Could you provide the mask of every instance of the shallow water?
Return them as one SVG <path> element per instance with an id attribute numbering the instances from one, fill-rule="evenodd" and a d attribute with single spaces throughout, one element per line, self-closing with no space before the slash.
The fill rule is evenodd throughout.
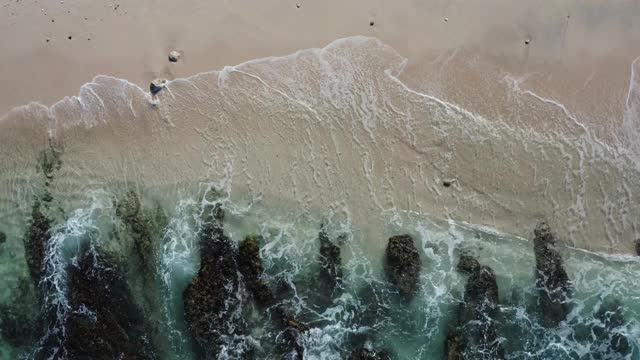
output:
<path id="1" fill-rule="evenodd" d="M 629 359 L 640 358 L 639 290 L 633 285 L 640 263 L 632 256 L 605 253 L 631 253 L 637 231 L 640 155 L 631 135 L 638 130 L 636 72 L 631 71 L 621 128 L 606 130 L 618 135 L 606 138 L 563 105 L 502 78 L 494 80 L 509 91 L 508 101 L 495 107 L 510 110 L 490 120 L 435 96 L 413 90 L 400 80 L 407 59 L 375 39 L 357 37 L 338 40 L 324 48 L 306 50 L 284 57 L 264 59 L 172 81 L 155 97 L 128 81 L 101 76 L 82 87 L 79 96 L 65 99 L 49 108 L 36 104 L 18 108 L 0 120 L 0 230 L 7 234 L 7 242 L 0 245 L 0 302 L 39 331 L 28 344 L 2 343 L 2 358 L 56 356 L 64 358 L 67 319 L 78 314 L 97 321 L 95 312 L 70 300 L 70 270 L 78 267 L 86 248 L 113 255 L 122 266 L 124 279 L 150 334 L 142 340 L 161 359 L 194 359 L 197 353 L 185 320 L 182 293 L 199 269 L 201 217 L 210 187 L 222 191 L 226 234 L 236 243 L 251 234 L 260 235 L 265 281 L 274 289 L 284 282 L 290 284 L 287 295 L 280 297 L 309 328 L 302 337 L 305 359 L 344 359 L 366 334 L 375 349 L 388 349 L 396 359 L 441 359 L 447 332 L 455 326 L 458 305 L 463 299 L 466 277 L 455 270 L 460 254 L 469 253 L 496 272 L 500 301 L 496 324 L 507 359 L 624 359 L 609 346 L 609 338 L 619 333 L 630 342 Z M 533 225 L 546 217 L 564 245 L 559 249 L 574 290 L 571 314 L 557 327 L 544 327 L 536 301 Z M 253 349 L 257 358 L 279 358 L 283 354 L 277 343 L 283 337 L 266 312 L 254 304 L 242 282 L 231 296 L 240 300 L 219 358 L 245 358 L 247 349 Z M 423 263 L 418 294 L 410 303 L 402 300 L 384 274 L 383 261 L 388 237 L 405 233 L 412 235 Z M 325 222 L 331 239 L 341 241 L 344 289 L 327 300 L 318 285 L 318 231 Z M 31 222 L 34 197 L 43 200 L 43 210 L 52 223 L 47 233 L 41 279 L 31 285 L 23 240 Z M 146 225 L 144 232 L 124 220 L 117 207 L 130 189 L 140 195 Z M 624 324 L 598 337 L 596 311 L 616 299 L 622 303 Z M 41 154 L 51 147 L 60 151 L 61 167 L 47 172 Z M 136 240 L 148 231 L 150 242 L 141 255 Z M 371 323 L 364 320 L 366 309 L 375 305 L 379 309 Z M 22 288 L 31 303 L 18 300 Z M 468 358 L 491 358 L 470 352 Z M 49 348 L 45 356 L 38 349 Z"/>

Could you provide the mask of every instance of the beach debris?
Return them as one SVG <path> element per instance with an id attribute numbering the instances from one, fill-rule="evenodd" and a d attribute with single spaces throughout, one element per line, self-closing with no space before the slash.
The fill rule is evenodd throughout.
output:
<path id="1" fill-rule="evenodd" d="M 150 91 L 152 95 L 156 95 L 158 93 L 166 86 L 167 80 L 163 79 L 155 79 L 151 82 L 150 87 Z"/>
<path id="2" fill-rule="evenodd" d="M 369 24 L 371 27 L 374 26 L 374 24 L 375 24 L 373 20 L 372 21 L 371 20 Z"/>
<path id="3" fill-rule="evenodd" d="M 571 310 L 571 301 L 573 286 L 563 266 L 563 261 L 561 256 L 556 247 L 557 241 L 548 224 L 544 220 L 538 224 L 534 230 L 534 250 L 536 261 L 536 285 L 539 295 L 539 303 L 543 319 L 545 326 L 552 327 L 557 326 L 560 322 L 564 320 Z"/>
<path id="4" fill-rule="evenodd" d="M 174 50 L 169 53 L 168 58 L 169 61 L 175 63 L 179 61 L 181 57 L 181 53 L 178 51 Z"/>
<path id="5" fill-rule="evenodd" d="M 421 262 L 419 254 L 411 235 L 398 235 L 389 238 L 386 251 L 385 272 L 390 280 L 398 289 L 401 295 L 407 299 L 411 299 L 415 294 L 419 285 L 419 277 L 421 269 Z"/>
<path id="6" fill-rule="evenodd" d="M 443 186 L 445 187 L 449 187 L 458 180 L 454 179 L 444 179 L 442 183 Z"/>

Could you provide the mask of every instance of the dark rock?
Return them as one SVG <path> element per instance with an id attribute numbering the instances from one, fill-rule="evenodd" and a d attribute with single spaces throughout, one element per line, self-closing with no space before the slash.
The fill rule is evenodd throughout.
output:
<path id="1" fill-rule="evenodd" d="M 31 345 L 36 337 L 36 324 L 39 305 L 37 301 L 38 296 L 33 284 L 29 278 L 22 278 L 18 280 L 17 287 L 11 290 L 11 302 L 8 304 L 0 304 L 0 333 L 5 341 L 14 347 L 25 347 Z"/>
<path id="2" fill-rule="evenodd" d="M 461 341 L 460 334 L 456 331 L 449 331 L 445 343 L 445 352 L 444 360 L 464 360 L 463 351 L 463 347 Z"/>
<path id="3" fill-rule="evenodd" d="M 536 227 L 534 231 L 534 251 L 536 259 L 536 284 L 539 294 L 539 303 L 543 319 L 544 326 L 554 327 L 564 320 L 571 310 L 571 300 L 573 289 L 571 282 L 563 266 L 563 261 L 561 256 L 556 247 L 556 239 L 549 226 L 546 222 L 541 222 Z"/>
<path id="4" fill-rule="evenodd" d="M 6 241 L 7 237 L 5 233 L 0 231 L 0 245 L 4 244 Z"/>
<path id="5" fill-rule="evenodd" d="M 47 148 L 39 153 L 37 161 L 38 167 L 38 171 L 42 172 L 45 177 L 46 185 L 49 185 L 49 181 L 53 179 L 55 172 L 61 168 L 62 162 L 61 157 L 62 153 L 57 147 L 50 143 Z"/>
<path id="6" fill-rule="evenodd" d="M 68 300 L 71 308 L 64 325 L 65 331 L 62 335 L 62 348 L 68 359 L 152 359 L 156 357 L 147 340 L 148 338 L 142 314 L 134 302 L 120 265 L 112 257 L 94 250 L 85 250 L 78 258 L 77 262 L 68 268 L 69 288 Z"/>
<path id="7" fill-rule="evenodd" d="M 635 250 L 637 255 L 640 256 L 640 239 L 636 239 L 635 242 Z"/>
<path id="8" fill-rule="evenodd" d="M 50 239 L 50 235 L 51 221 L 43 212 L 41 201 L 36 198 L 32 207 L 31 221 L 24 238 L 25 256 L 31 278 L 36 283 L 40 282 L 43 270 L 43 264 L 46 248 Z"/>
<path id="9" fill-rule="evenodd" d="M 479 271 L 481 268 L 481 264 L 474 257 L 467 255 L 462 255 L 459 260 L 457 270 L 464 274 L 469 275 Z"/>
<path id="10" fill-rule="evenodd" d="M 355 351 L 351 355 L 350 360 L 390 360 L 391 358 L 388 352 L 384 351 L 377 352 L 377 351 L 369 349 L 365 347 L 362 347 Z"/>
<path id="11" fill-rule="evenodd" d="M 150 91 L 152 95 L 155 95 L 159 93 L 165 86 L 167 82 L 167 80 L 163 79 L 154 79 L 150 84 Z"/>
<path id="12" fill-rule="evenodd" d="M 146 273 L 150 273 L 154 271 L 155 262 L 152 244 L 153 240 L 151 220 L 146 217 L 143 212 L 140 200 L 136 192 L 128 191 L 124 198 L 119 201 L 116 206 L 116 214 L 126 226 L 129 234 L 131 236 L 135 250 L 143 268 Z"/>
<path id="13" fill-rule="evenodd" d="M 622 312 L 622 306 L 620 302 L 616 300 L 602 305 L 596 313 L 595 316 L 602 324 L 593 329 L 596 336 L 600 339 L 608 342 L 609 344 L 608 349 L 623 356 L 631 353 L 631 347 L 629 341 L 624 335 L 620 333 L 620 329 L 627 323 Z"/>
<path id="14" fill-rule="evenodd" d="M 273 303 L 274 297 L 270 289 L 262 279 L 263 267 L 259 252 L 259 238 L 255 236 L 248 236 L 239 244 L 237 265 L 243 277 L 247 288 L 252 294 L 257 303 L 262 306 L 268 306 Z"/>
<path id="15" fill-rule="evenodd" d="M 228 331 L 241 331 L 236 327 L 228 327 L 235 309 L 239 306 L 239 302 L 235 295 L 238 288 L 238 268 L 235 261 L 236 255 L 232 241 L 224 234 L 222 222 L 225 213 L 219 204 L 205 206 L 203 213 L 203 223 L 200 233 L 200 268 L 198 273 L 183 292 L 185 319 L 193 338 L 200 347 L 200 351 L 205 358 L 216 358 L 221 344 L 220 339 L 222 335 L 234 335 Z"/>
<path id="16" fill-rule="evenodd" d="M 421 266 L 421 262 L 418 250 L 415 246 L 412 238 L 408 235 L 400 235 L 389 238 L 386 254 L 385 272 L 392 283 L 397 286 L 401 295 L 408 299 L 412 298 L 418 289 Z"/>
<path id="17" fill-rule="evenodd" d="M 457 267 L 460 272 L 469 275 L 465 288 L 464 303 L 460 305 L 458 317 L 458 328 L 448 334 L 445 347 L 445 354 L 447 359 L 462 359 L 466 353 L 479 353 L 486 354 L 486 359 L 498 359 L 503 358 L 503 349 L 497 335 L 495 320 L 498 314 L 498 306 L 499 302 L 498 289 L 495 272 L 489 267 L 483 266 L 474 258 L 467 255 L 462 255 Z"/>
<path id="18" fill-rule="evenodd" d="M 329 239 L 325 228 L 323 224 L 319 233 L 320 251 L 320 262 L 321 266 L 320 273 L 320 281 L 322 285 L 323 291 L 325 288 L 331 297 L 336 289 L 342 286 L 342 276 L 343 278 L 341 259 L 340 248 Z"/>
<path id="19" fill-rule="evenodd" d="M 294 317 L 288 308 L 283 305 L 275 307 L 275 316 L 278 320 L 279 324 L 282 329 L 282 338 L 284 341 L 284 345 L 293 350 L 290 352 L 292 359 L 301 360 L 303 359 L 304 349 L 304 345 L 302 341 L 302 334 L 308 332 L 309 328 L 303 323 Z"/>

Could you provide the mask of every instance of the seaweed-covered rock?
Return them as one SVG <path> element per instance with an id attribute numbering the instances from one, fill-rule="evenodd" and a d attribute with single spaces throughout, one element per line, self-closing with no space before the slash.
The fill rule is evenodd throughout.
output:
<path id="1" fill-rule="evenodd" d="M 55 172 L 61 168 L 62 163 L 61 156 L 62 152 L 51 142 L 48 147 L 44 150 L 39 153 L 37 161 L 38 166 L 37 170 L 43 174 L 45 178 L 45 185 L 49 186 L 54 177 Z"/>
<path id="2" fill-rule="evenodd" d="M 631 351 L 631 347 L 628 340 L 620 331 L 626 322 L 622 310 L 622 306 L 620 302 L 616 300 L 602 305 L 595 314 L 596 319 L 597 319 L 602 323 L 594 328 L 594 334 L 600 339 L 608 342 L 608 350 L 619 354 L 623 356 L 629 354 Z"/>
<path id="3" fill-rule="evenodd" d="M 5 341 L 15 347 L 24 347 L 32 344 L 35 338 L 35 328 L 39 306 L 37 300 L 37 294 L 32 282 L 29 278 L 20 278 L 16 287 L 11 292 L 11 302 L 8 304 L 0 304 L 0 334 Z"/>
<path id="4" fill-rule="evenodd" d="M 472 256 L 466 255 L 461 255 L 457 266 L 457 270 L 463 274 L 470 275 L 480 270 L 481 266 L 477 259 Z"/>
<path id="5" fill-rule="evenodd" d="M 66 330 L 61 344 L 67 359 L 154 359 L 155 355 L 149 344 L 143 317 L 139 309 L 135 304 L 131 293 L 118 263 L 108 255 L 92 250 L 86 250 L 78 259 L 76 263 L 69 266 L 68 275 L 69 289 L 68 300 L 71 307 L 64 325 Z"/>
<path id="6" fill-rule="evenodd" d="M 262 306 L 269 306 L 274 300 L 273 294 L 269 288 L 261 278 L 263 271 L 262 263 L 259 252 L 259 241 L 257 236 L 248 236 L 239 244 L 237 265 L 244 278 L 247 288 L 252 294 L 257 303 Z"/>
<path id="7" fill-rule="evenodd" d="M 284 341 L 284 345 L 290 349 L 292 349 L 289 353 L 291 359 L 302 360 L 304 352 L 304 346 L 302 342 L 302 334 L 308 332 L 309 328 L 303 323 L 294 317 L 294 316 L 288 308 L 282 305 L 276 307 L 274 316 L 278 319 L 279 324 L 282 329 L 282 338 Z"/>
<path id="8" fill-rule="evenodd" d="M 445 359 L 463 359 L 466 354 L 483 354 L 483 359 L 498 359 L 503 358 L 503 349 L 497 335 L 495 319 L 497 315 L 499 301 L 497 281 L 495 273 L 490 267 L 481 265 L 475 258 L 467 255 L 462 255 L 457 267 L 461 273 L 469 275 L 465 288 L 464 301 L 460 306 L 458 317 L 458 328 L 448 333 L 445 346 Z"/>
<path id="9" fill-rule="evenodd" d="M 399 235 L 390 237 L 386 251 L 386 255 L 385 272 L 392 283 L 398 287 L 400 294 L 406 298 L 412 298 L 415 294 L 418 288 L 419 282 L 419 277 L 421 269 L 421 263 L 419 253 L 410 235 Z"/>
<path id="10" fill-rule="evenodd" d="M 154 266 L 153 255 L 153 249 L 152 245 L 153 237 L 151 221 L 144 215 L 140 200 L 136 192 L 130 191 L 126 193 L 125 197 L 118 202 L 116 208 L 116 214 L 126 226 L 133 241 L 136 252 L 145 271 L 152 271 Z"/>
<path id="11" fill-rule="evenodd" d="M 32 212 L 29 226 L 24 237 L 25 256 L 31 278 L 35 283 L 39 283 L 41 279 L 46 248 L 50 238 L 50 230 L 52 223 L 50 219 L 44 214 L 40 200 L 36 198 L 32 207 Z"/>
<path id="12" fill-rule="evenodd" d="M 566 319 L 571 310 L 571 300 L 573 289 L 571 282 L 563 266 L 563 261 L 561 256 L 556 247 L 556 239 L 549 226 L 546 222 L 541 222 L 536 227 L 534 231 L 534 251 L 536 259 L 536 284 L 539 294 L 539 306 L 540 306 L 544 324 L 551 327 L 556 326 L 562 321 Z"/>
<path id="13" fill-rule="evenodd" d="M 200 267 L 198 273 L 184 291 L 183 295 L 185 318 L 193 338 L 200 347 L 200 351 L 205 358 L 216 358 L 220 347 L 220 336 L 225 335 L 231 335 L 229 331 L 235 332 L 240 331 L 237 327 L 231 327 L 227 326 L 232 319 L 233 313 L 240 303 L 235 295 L 238 288 L 238 268 L 235 261 L 236 255 L 232 241 L 224 234 L 222 222 L 224 216 L 224 212 L 220 205 L 206 205 L 203 211 L 203 223 L 200 234 Z"/>
<path id="14" fill-rule="evenodd" d="M 331 302 L 335 290 L 342 286 L 342 279 L 343 275 L 342 270 L 340 249 L 339 246 L 332 242 L 329 237 L 323 224 L 318 236 L 320 247 L 320 256 L 319 258 L 321 267 L 319 276 L 321 288 L 319 290 L 327 298 L 327 302 Z"/>
<path id="15" fill-rule="evenodd" d="M 384 351 L 380 351 L 380 352 L 366 348 L 367 347 L 362 347 L 354 351 L 351 355 L 350 360 L 390 360 L 391 358 L 388 352 Z"/>
<path id="16" fill-rule="evenodd" d="M 444 360 L 464 360 L 463 350 L 461 342 L 461 338 L 458 331 L 453 330 L 448 332 L 445 342 L 445 348 L 444 355 L 445 353 Z"/>

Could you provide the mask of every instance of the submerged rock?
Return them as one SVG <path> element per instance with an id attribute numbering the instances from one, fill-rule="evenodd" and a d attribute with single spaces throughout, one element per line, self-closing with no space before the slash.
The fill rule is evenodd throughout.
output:
<path id="1" fill-rule="evenodd" d="M 351 354 L 350 360 L 390 360 L 391 358 L 388 352 L 384 351 L 377 352 L 377 351 L 369 349 L 365 347 L 362 347 Z"/>
<path id="2" fill-rule="evenodd" d="M 268 306 L 273 303 L 274 297 L 270 289 L 262 279 L 263 267 L 259 252 L 259 238 L 255 236 L 247 236 L 239 245 L 237 261 L 239 270 L 243 276 L 247 288 L 251 293 L 257 303 L 261 306 Z"/>
<path id="3" fill-rule="evenodd" d="M 464 254 L 460 259 L 457 268 L 461 273 L 469 275 L 465 288 L 464 301 L 460 306 L 458 317 L 458 327 L 448 333 L 445 345 L 445 359 L 463 359 L 468 354 L 483 354 L 483 359 L 499 359 L 504 357 L 503 349 L 497 334 L 495 320 L 498 314 L 499 297 L 495 272 L 490 267 L 481 265 L 475 258 Z"/>
<path id="4" fill-rule="evenodd" d="M 17 287 L 11 290 L 11 302 L 8 304 L 0 304 L 0 332 L 2 339 L 14 347 L 25 347 L 31 345 L 36 337 L 36 325 L 38 310 L 37 292 L 30 279 L 25 277 L 18 280 Z"/>
<path id="5" fill-rule="evenodd" d="M 572 284 L 563 266 L 563 261 L 561 256 L 556 247 L 556 239 L 549 226 L 546 222 L 541 222 L 536 227 L 534 231 L 534 251 L 536 259 L 536 285 L 539 295 L 539 304 L 545 326 L 551 327 L 556 326 L 562 321 L 566 319 L 571 310 Z"/>
<path id="6" fill-rule="evenodd" d="M 640 256 L 640 239 L 636 239 L 635 242 L 635 250 L 637 255 Z"/>
<path id="7" fill-rule="evenodd" d="M 235 293 L 238 289 L 238 267 L 235 260 L 236 254 L 232 241 L 224 234 L 222 222 L 224 218 L 224 212 L 220 204 L 204 206 L 203 215 L 203 224 L 200 235 L 200 267 L 198 273 L 183 292 L 185 319 L 193 338 L 200 347 L 200 351 L 205 358 L 216 358 L 221 344 L 219 339 L 223 335 L 230 335 L 240 330 L 235 327 L 228 327 L 235 309 L 239 306 L 239 301 Z"/>
<path id="8" fill-rule="evenodd" d="M 304 346 L 302 342 L 302 334 L 308 332 L 309 328 L 303 323 L 294 317 L 288 308 L 283 305 L 281 305 L 275 308 L 275 315 L 279 322 L 282 329 L 282 338 L 284 341 L 284 345 L 293 350 L 290 353 L 290 359 L 303 360 Z"/>
<path id="9" fill-rule="evenodd" d="M 448 332 L 445 342 L 445 352 L 444 360 L 464 360 L 463 350 L 461 342 L 460 333 L 459 335 L 458 331 L 453 330 Z"/>
<path id="10" fill-rule="evenodd" d="M 159 93 L 166 86 L 167 80 L 163 79 L 154 79 L 150 84 L 150 91 L 152 95 L 155 95 Z"/>
<path id="11" fill-rule="evenodd" d="M 594 334 L 600 339 L 608 342 L 608 350 L 619 354 L 623 356 L 631 353 L 631 346 L 628 339 L 620 332 L 626 323 L 626 321 L 622 312 L 622 306 L 620 302 L 616 300 L 602 305 L 596 313 L 595 316 L 601 323 L 601 325 L 594 327 Z"/>
<path id="12" fill-rule="evenodd" d="M 333 297 L 335 290 L 342 286 L 342 277 L 343 279 L 342 264 L 340 250 L 339 246 L 333 243 L 329 238 L 323 224 L 318 236 L 320 244 L 320 262 L 321 266 L 320 273 L 320 282 L 322 287 L 321 291 L 326 292 L 328 297 Z"/>
<path id="13" fill-rule="evenodd" d="M 392 283 L 397 286 L 401 295 L 409 299 L 413 297 L 418 289 L 421 264 L 419 253 L 415 246 L 412 238 L 408 235 L 400 235 L 389 238 L 386 254 L 385 272 Z"/>
<path id="14" fill-rule="evenodd" d="M 36 283 L 40 282 L 43 270 L 43 264 L 46 248 L 50 238 L 50 230 L 52 223 L 50 219 L 43 213 L 42 204 L 39 199 L 35 199 L 32 207 L 31 220 L 24 238 L 25 257 L 31 278 Z"/>
<path id="15" fill-rule="evenodd" d="M 4 244 L 6 241 L 7 237 L 5 233 L 1 231 L 0 232 L 0 245 Z"/>
<path id="16" fill-rule="evenodd" d="M 140 309 L 136 306 L 119 264 L 108 255 L 87 249 L 69 269 L 69 293 L 68 298 L 70 310 L 64 326 L 65 330 L 62 346 L 68 359 L 154 359 L 155 355 L 149 344 L 143 316 Z"/>
<path id="17" fill-rule="evenodd" d="M 140 200 L 138 194 L 134 191 L 130 191 L 116 204 L 116 214 L 125 225 L 132 240 L 138 257 L 146 274 L 154 271 L 155 262 L 152 243 L 153 239 L 153 228 L 151 224 L 151 220 L 144 215 Z"/>

